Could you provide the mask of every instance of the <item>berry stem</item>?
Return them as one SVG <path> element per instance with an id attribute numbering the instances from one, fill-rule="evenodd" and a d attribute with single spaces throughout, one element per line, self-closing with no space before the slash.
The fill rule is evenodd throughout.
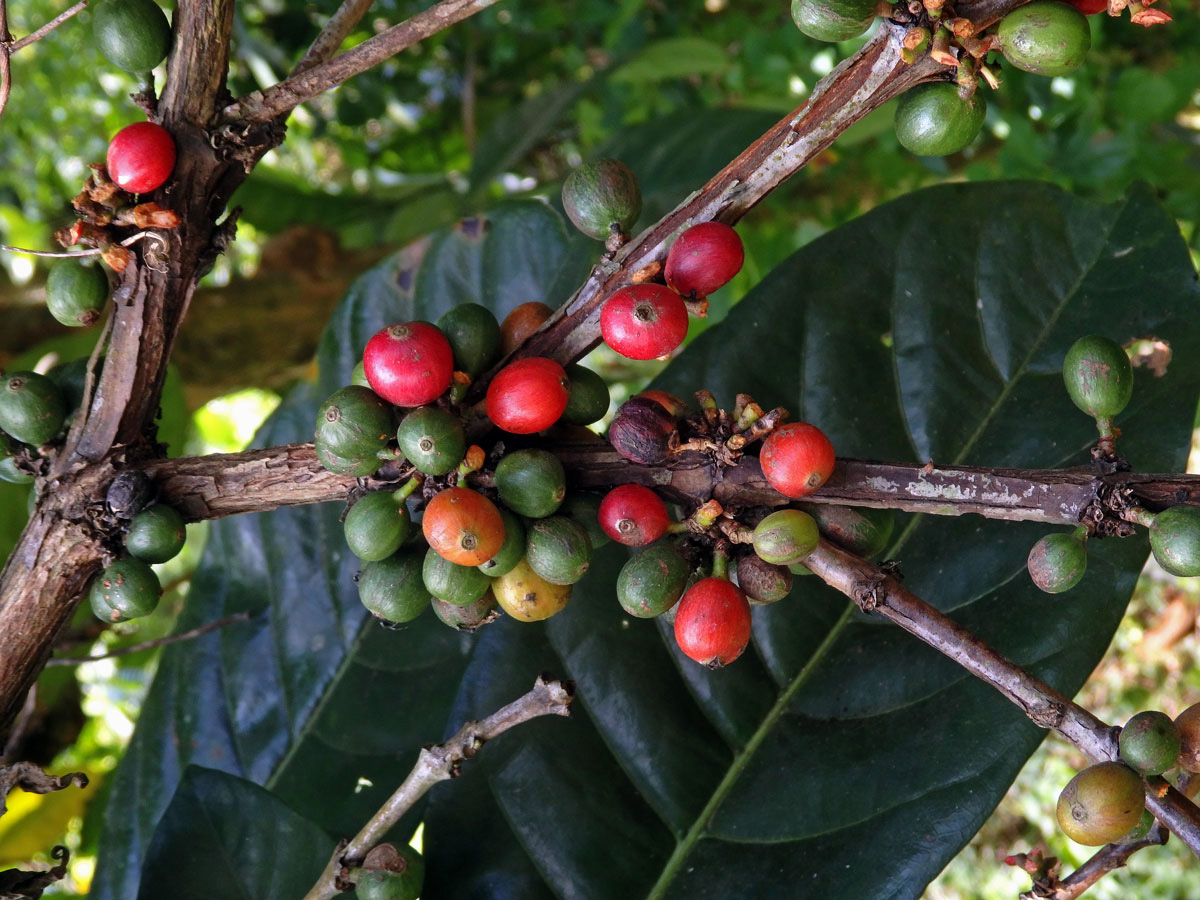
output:
<path id="1" fill-rule="evenodd" d="M 713 498 L 702 505 L 692 514 L 691 519 L 694 523 L 702 529 L 710 528 L 723 513 L 723 508 L 719 502 Z"/>
<path id="2" fill-rule="evenodd" d="M 1072 538 L 1080 542 L 1086 542 L 1089 536 L 1089 534 L 1087 526 L 1080 525 L 1072 532 Z"/>
<path id="3" fill-rule="evenodd" d="M 422 485 L 423 481 L 422 476 L 414 474 L 411 478 L 398 488 L 393 494 L 393 498 L 398 505 L 403 504 L 412 493 Z"/>
<path id="4" fill-rule="evenodd" d="M 713 557 L 712 576 L 718 578 L 728 580 L 728 564 L 729 560 L 727 542 L 721 541 L 716 544 L 713 549 Z"/>
<path id="5" fill-rule="evenodd" d="M 481 447 L 477 445 L 471 445 L 468 448 L 463 459 L 455 470 L 460 482 L 472 473 L 477 471 L 482 468 L 486 458 L 486 455 Z"/>

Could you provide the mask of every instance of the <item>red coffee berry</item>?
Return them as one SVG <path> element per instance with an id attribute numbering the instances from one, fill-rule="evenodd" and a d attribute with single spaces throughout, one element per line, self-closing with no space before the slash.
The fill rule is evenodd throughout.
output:
<path id="1" fill-rule="evenodd" d="M 806 423 L 793 423 L 781 427 L 772 432 L 764 443 L 760 455 L 760 462 L 763 473 L 772 488 L 790 498 L 799 498 L 816 490 L 832 473 L 836 460 L 834 448 L 824 433 L 814 426 Z"/>
<path id="2" fill-rule="evenodd" d="M 502 430 L 516 434 L 530 434 L 549 427 L 557 421 L 565 409 L 569 398 L 569 380 L 563 368 L 556 361 L 539 357 L 531 357 L 516 361 L 500 370 L 490 383 L 486 397 L 486 410 L 488 418 Z"/>
<path id="3" fill-rule="evenodd" d="M 683 296 L 704 297 L 728 283 L 741 269 L 744 259 L 744 249 L 740 238 L 732 227 L 718 222 L 704 222 L 693 226 L 682 233 L 676 240 L 668 253 L 665 266 L 665 278 L 668 286 Z"/>
<path id="4" fill-rule="evenodd" d="M 678 295 L 662 285 L 648 283 L 626 286 L 613 293 L 605 302 L 601 312 L 601 329 L 604 340 L 613 350 L 628 358 L 640 360 L 654 359 L 669 353 L 682 343 L 687 333 L 688 319 L 686 305 Z"/>
<path id="5" fill-rule="evenodd" d="M 391 325 L 376 333 L 367 344 L 363 358 L 364 371 L 370 387 L 378 395 L 396 406 L 413 407 L 431 402 L 444 393 L 450 384 L 453 372 L 453 352 L 448 340 L 441 331 L 429 323 L 417 321 Z"/>
<path id="6" fill-rule="evenodd" d="M 1092 15 L 1107 11 L 1108 5 L 1107 0 L 1066 0 L 1073 6 L 1085 15 Z"/>
<path id="7" fill-rule="evenodd" d="M 131 193 L 146 193 L 154 190 L 165 182 L 174 168 L 176 157 L 176 148 L 171 136 L 163 127 L 151 122 L 137 122 L 122 129 L 111 139 L 107 152 L 106 166 L 110 177 L 121 188 Z"/>
<path id="8" fill-rule="evenodd" d="M 598 514 L 599 524 L 606 535 L 614 541 L 629 546 L 643 546 L 657 540 L 665 534 L 670 523 L 670 518 L 664 501 L 648 487 L 635 484 L 625 484 L 612 489 L 602 500 Z"/>
<path id="9" fill-rule="evenodd" d="M 749 603 L 744 593 L 730 582 L 722 578 L 710 577 L 698 582 L 685 593 L 678 606 L 674 625 L 677 644 L 684 654 L 696 661 L 711 668 L 726 665 L 739 657 L 748 644 L 751 633 L 751 615 Z"/>

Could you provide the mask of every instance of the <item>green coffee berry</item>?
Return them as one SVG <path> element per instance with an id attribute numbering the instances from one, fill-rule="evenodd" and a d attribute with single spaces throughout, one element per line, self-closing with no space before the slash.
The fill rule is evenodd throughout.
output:
<path id="1" fill-rule="evenodd" d="M 186 538 L 186 529 L 182 515 L 174 508 L 164 504 L 157 504 L 138 513 L 132 518 L 124 541 L 126 549 L 133 557 L 148 563 L 163 563 L 175 557 L 183 548 Z"/>
<path id="2" fill-rule="evenodd" d="M 1181 733 L 1170 717 L 1160 711 L 1145 711 L 1134 715 L 1120 732 L 1119 745 L 1121 760 L 1140 775 L 1158 775 L 1175 766 L 1181 749 Z"/>
<path id="3" fill-rule="evenodd" d="M 523 449 L 508 454 L 500 460 L 495 471 L 495 485 L 502 502 L 515 512 L 530 518 L 540 518 L 553 514 L 562 503 L 566 492 L 564 468 L 556 456 L 548 451 L 535 449 Z"/>
<path id="4" fill-rule="evenodd" d="M 95 615 L 104 622 L 114 623 L 148 615 L 155 610 L 161 595 L 161 586 L 157 576 L 147 563 L 134 559 L 125 559 L 114 563 L 97 576 L 89 591 L 89 601 Z"/>
<path id="5" fill-rule="evenodd" d="M 346 542 L 353 553 L 361 559 L 368 562 L 383 560 L 395 553 L 408 537 L 411 529 L 411 519 L 403 499 L 394 492 L 378 490 L 359 499 L 347 513 L 343 523 Z"/>
<path id="6" fill-rule="evenodd" d="M 958 86 L 947 81 L 918 85 L 902 95 L 898 103 L 894 124 L 896 135 L 902 146 L 918 156 L 942 156 L 958 152 L 970 144 L 981 130 L 986 113 L 986 100 L 978 90 L 965 100 L 960 94 Z"/>
<path id="7" fill-rule="evenodd" d="M 46 285 L 46 299 L 48 311 L 61 323 L 68 326 L 91 326 L 98 320 L 109 298 L 109 282 L 104 269 L 98 265 L 85 266 L 72 259 L 61 259 L 53 265 L 48 275 Z"/>
<path id="8" fill-rule="evenodd" d="M 563 516 L 552 516 L 531 522 L 527 532 L 526 560 L 535 573 L 551 584 L 564 585 L 573 584 L 581 579 L 588 569 L 591 552 L 591 545 L 584 528 L 576 522 Z"/>
<path id="9" fill-rule="evenodd" d="M 1085 574 L 1087 565 L 1086 529 L 1081 527 L 1069 534 L 1063 533 L 1051 534 L 1039 540 L 1032 548 L 1027 558 L 1027 569 L 1035 585 L 1041 590 L 1048 593 L 1057 593 L 1066 591 L 1078 584 Z"/>
<path id="10" fill-rule="evenodd" d="M 430 548 L 425 555 L 422 572 L 425 587 L 429 594 L 454 605 L 466 606 L 477 602 L 491 586 L 491 579 L 474 566 L 465 566 L 450 562 L 444 558 L 435 550 Z"/>
<path id="11" fill-rule="evenodd" d="M 1184 577 L 1200 575 L 1200 508 L 1187 506 L 1174 506 L 1156 514 L 1149 528 L 1150 543 L 1154 557 L 1163 568 L 1172 574 Z"/>
<path id="12" fill-rule="evenodd" d="M 423 552 L 418 549 L 404 548 L 384 560 L 365 563 L 358 579 L 359 598 L 371 613 L 384 621 L 397 624 L 414 620 L 429 605 L 430 595 L 425 587 L 422 576 Z"/>
<path id="13" fill-rule="evenodd" d="M 1127 405 L 1131 397 L 1133 386 L 1132 366 L 1124 349 L 1114 341 L 1099 335 L 1090 335 L 1079 339 L 1068 350 L 1063 362 L 1063 375 L 1068 394 L 1078 408 L 1098 419 L 1110 419 L 1120 413 Z"/>
<path id="14" fill-rule="evenodd" d="M 466 439 L 462 424 L 456 416 L 438 407 L 423 407 L 409 412 L 402 421 L 397 432 L 397 440 L 400 450 L 412 465 L 424 474 L 437 476 L 444 475 L 454 470 L 462 460 L 466 451 Z"/>
<path id="15" fill-rule="evenodd" d="M 691 566 L 678 550 L 670 544 L 660 543 L 646 548 L 628 560 L 622 568 L 618 577 L 616 589 L 619 603 L 628 614 L 641 618 L 649 618 L 658 616 L 673 608 L 683 594 L 691 572 Z"/>
<path id="16" fill-rule="evenodd" d="M 60 390 L 52 380 L 43 375 L 27 371 L 11 372 L 0 381 L 0 428 L 17 441 L 37 447 L 47 443 L 56 437 L 65 419 L 65 404 Z"/>
<path id="17" fill-rule="evenodd" d="M 754 530 L 753 543 L 755 553 L 766 562 L 776 565 L 789 565 L 800 561 L 817 546 L 820 536 L 815 520 L 808 514 L 796 509 L 784 509 L 770 514 L 764 518 Z"/>

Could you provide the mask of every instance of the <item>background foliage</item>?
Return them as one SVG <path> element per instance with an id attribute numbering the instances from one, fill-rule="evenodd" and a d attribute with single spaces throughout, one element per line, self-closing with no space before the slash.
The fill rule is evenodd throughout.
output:
<path id="1" fill-rule="evenodd" d="M 536 659 L 586 672 L 584 710 L 565 750 L 555 721 L 532 726 L 528 744 L 514 744 L 435 799 L 425 817 L 432 836 L 475 813 L 492 839 L 477 871 L 501 872 L 517 896 L 588 874 L 530 869 L 527 809 L 496 804 L 486 783 L 528 785 L 530 771 L 554 773 L 546 782 L 590 795 L 572 753 L 608 791 L 595 809 L 637 855 L 612 883 L 644 886 L 648 871 L 663 871 L 671 852 L 660 818 L 678 833 L 695 813 L 679 796 L 705 795 L 754 728 L 713 714 L 731 701 L 683 685 L 668 658 L 637 669 L 631 646 L 662 649 L 651 626 L 631 637 L 613 621 L 591 621 L 623 668 L 589 667 L 576 616 L 537 634 L 501 627 L 471 643 L 427 619 L 399 638 L 414 649 L 398 662 L 385 634 L 363 628 L 333 508 L 242 519 L 213 529 L 213 551 L 226 561 L 186 581 L 195 556 L 173 569 L 179 587 L 152 620 L 100 639 L 106 647 L 154 636 L 247 603 L 259 614 L 252 625 L 159 656 L 151 653 L 44 675 L 38 692 L 50 723 L 76 723 L 46 740 L 46 759 L 105 775 L 122 755 L 155 667 L 160 674 L 119 779 L 100 777 L 86 796 L 52 795 L 0 819 L 0 863 L 27 859 L 67 830 L 81 854 L 74 885 L 85 887 L 111 784 L 125 782 L 125 803 L 151 798 L 142 814 L 109 811 L 108 846 L 146 848 L 184 770 L 158 771 L 176 752 L 168 722 L 180 691 L 213 715 L 173 721 L 184 759 L 258 781 L 334 835 L 350 830 L 409 763 L 395 750 L 427 742 L 465 715 L 522 689 Z M 654 220 L 794 105 L 856 42 L 834 47 L 807 41 L 789 24 L 784 4 L 654 4 L 582 0 L 569 6 L 503 3 L 297 112 L 287 138 L 238 194 L 245 211 L 239 243 L 210 279 L 214 287 L 253 278 L 266 241 L 303 222 L 332 232 L 346 252 L 390 250 L 506 198 L 557 194 L 556 182 L 580 159 L 607 153 L 629 161 L 648 191 L 642 224 Z M 1146 31 L 1096 16 L 1094 51 L 1074 77 L 1046 80 L 1007 70 L 979 142 L 949 160 L 918 160 L 897 149 L 886 107 L 870 117 L 739 225 L 749 253 L 744 273 L 713 299 L 713 323 L 795 249 L 882 203 L 944 179 L 1040 178 L 1117 209 L 1146 209 L 1152 192 L 1195 248 L 1200 25 L 1179 14 L 1175 25 Z M 0 234 L 6 243 L 44 247 L 109 134 L 140 115 L 125 97 L 137 86 L 94 51 L 85 15 L 18 56 L 0 151 Z M 479 246 L 452 229 L 425 247 L 421 272 L 454 271 L 467 258 L 469 277 L 435 284 L 423 273 L 413 290 L 440 303 L 483 297 L 502 311 L 531 296 L 500 289 L 507 284 L 561 299 L 585 272 L 595 248 L 523 206 L 540 223 L 513 245 L 500 223 Z M 967 879 L 950 870 L 930 890 L 930 897 L 1011 896 L 1014 883 L 995 856 L 1051 835 L 1049 802 L 1076 760 L 1060 746 L 1018 782 L 1013 807 L 994 818 L 963 862 Z M 864 236 L 889 272 L 903 259 L 943 262 L 949 278 L 963 225 L 984 235 L 1021 188 L 1002 187 L 950 205 L 951 219 L 913 197 L 834 241 Z M 312 404 L 342 382 L 365 334 L 413 299 L 378 290 L 417 259 L 411 255 L 385 264 L 354 289 L 328 334 L 317 379 L 292 393 L 259 442 L 305 438 Z M 1180 664 L 1170 655 L 1140 655 L 1135 637 L 1180 599 L 1195 618 L 1193 596 L 1156 581 L 1142 591 L 1097 701 L 1123 715 L 1155 705 L 1175 712 L 1198 687 L 1157 688 Z M 231 89 L 235 95 L 270 83 L 288 71 L 331 8 L 270 2 L 239 4 Z M 673 748 L 693 726 L 707 738 L 672 765 L 658 745 L 643 766 L 606 719 L 605 698 L 623 696 L 634 685 L 656 684 L 688 717 L 665 741 Z M 839 445 L 870 456 L 950 458 L 969 449 L 960 438 L 899 422 L 870 434 L 813 399 L 814 377 L 805 372 L 802 409 L 820 423 L 840 421 Z M 1139 553 L 1124 546 L 1107 548 L 1120 571 L 1092 629 L 1067 623 L 1092 607 L 1069 609 L 1047 640 L 1086 633 L 1061 677 L 1079 684 L 1119 617 Z M 990 433 L 974 463 L 1059 463 L 1084 444 L 1055 430 Z M 237 422 L 259 418 L 275 401 L 252 392 L 208 406 L 195 417 L 190 449 L 233 448 Z M 1018 572 L 1017 550 L 1036 538 L 1027 529 L 984 525 L 974 540 L 996 553 L 996 594 L 971 597 L 981 628 L 1003 626 L 984 613 Z M 701 340 L 669 377 L 680 390 L 705 386 L 794 395 L 794 384 L 733 385 L 711 341 Z M 713 682 L 757 697 L 741 711 L 763 715 L 766 685 L 793 678 L 802 661 L 768 654 Z M 973 831 L 1036 738 L 1017 727 L 1014 755 L 996 764 L 977 803 L 963 803 L 961 837 Z M 811 646 L 843 609 L 819 597 L 810 609 L 773 612 L 771 634 L 806 633 Z M 1055 282 L 1063 258 L 1085 258 L 1098 210 L 1062 200 L 1087 223 L 1034 273 Z M 29 303 L 43 274 L 23 257 L 6 255 L 2 304 Z M 806 320 L 842 298 L 804 297 L 809 361 L 824 361 L 822 336 L 848 323 Z M 23 521 L 26 490 L 0 484 L 0 553 Z M 101 873 L 96 896 L 134 896 L 138 869 L 122 872 L 115 858 Z M 304 584 L 309 601 L 294 618 L 267 615 L 263 598 Z M 941 398 L 901 398 L 870 383 L 845 404 L 883 395 L 892 410 L 936 409 Z M 419 4 L 380 2 L 351 42 L 416 10 Z M 649 371 L 600 354 L 593 361 L 622 391 Z M 1163 320 L 1139 317 L 1156 296 L 1133 283 L 1126 327 L 1153 329 Z M 18 35 L 52 16 L 60 7 L 36 2 L 11 11 Z M 1187 381 L 1169 412 L 1176 430 L 1190 425 L 1196 387 Z M 1179 468 L 1183 431 L 1138 467 Z M 273 547 L 272 535 L 302 543 L 316 580 Z M 791 281 L 786 267 L 758 290 L 767 299 L 824 279 Z M 845 790 L 813 802 L 813 819 L 847 811 Z M 749 341 L 758 301 L 721 333 Z M 916 543 L 935 561 L 945 526 L 931 523 Z M 856 759 L 884 795 L 897 773 Z M 316 815 L 335 789 L 351 797 L 331 821 Z M 1035 373 L 1065 347 L 1063 334 L 1035 353 Z M 590 614 L 603 617 L 603 578 L 586 590 Z M 827 674 L 810 691 L 827 702 L 841 695 Z M 881 323 L 878 336 L 849 335 L 855 346 L 884 352 Z M 247 803 L 241 782 L 203 793 Z M 314 788 L 303 774 L 333 761 L 329 782 Z M 807 748 L 844 760 L 837 737 Z M 799 840 L 807 825 L 752 838 Z M 919 551 L 905 549 L 906 570 L 922 578 Z M 165 403 L 167 414 L 186 415 L 182 390 Z M 908 640 L 880 651 L 927 656 Z M 431 872 L 450 870 L 431 840 Z M 341 737 L 367 724 L 375 733 L 352 743 Z M 1029 647 L 1027 661 L 1051 658 L 1051 647 Z M 915 878 L 930 878 L 942 863 L 926 860 Z M 1158 871 L 1153 881 L 1169 898 L 1172 880 Z M 186 783 L 215 785 L 215 775 L 196 773 Z M 409 702 L 395 695 L 396 684 L 415 686 Z M 1013 714 L 997 707 L 994 722 L 1011 726 Z M 1151 189 L 1124 196 L 1134 180 L 1148 181 Z M 252 661 L 279 662 L 267 678 Z M 944 797 L 963 801 L 962 781 Z"/>

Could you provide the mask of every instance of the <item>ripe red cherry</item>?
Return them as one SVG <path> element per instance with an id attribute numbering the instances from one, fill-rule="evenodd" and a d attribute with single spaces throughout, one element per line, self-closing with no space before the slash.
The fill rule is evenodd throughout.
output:
<path id="1" fill-rule="evenodd" d="M 392 325 L 376 333 L 367 344 L 363 358 L 364 373 L 371 388 L 378 395 L 396 406 L 413 407 L 431 402 L 444 393 L 450 384 L 453 372 L 453 353 L 448 340 L 441 331 L 429 323 L 417 321 Z"/>
<path id="2" fill-rule="evenodd" d="M 676 240 L 668 253 L 665 266 L 665 278 L 669 287 L 686 297 L 691 296 L 704 297 L 728 283 L 741 269 L 744 259 L 744 249 L 740 238 L 732 227 L 718 222 L 704 222 L 693 226 L 682 233 Z"/>
<path id="3" fill-rule="evenodd" d="M 110 178 L 123 189 L 131 193 L 146 193 L 154 190 L 165 182 L 174 168 L 176 157 L 176 148 L 171 135 L 159 125 L 151 122 L 138 122 L 121 129 L 111 140 L 108 147 L 106 165 Z"/>
<path id="4" fill-rule="evenodd" d="M 488 418 L 502 430 L 516 434 L 529 434 L 548 428 L 560 418 L 567 405 L 569 394 L 569 380 L 563 368 L 556 361 L 540 357 L 529 357 L 514 362 L 500 370 L 490 383 L 486 397 L 486 410 Z"/>
<path id="5" fill-rule="evenodd" d="M 625 484 L 612 489 L 602 500 L 598 513 L 599 524 L 606 535 L 614 541 L 629 546 L 643 546 L 657 540 L 665 534 L 671 521 L 663 500 L 648 487 L 635 484 Z"/>
<path id="6" fill-rule="evenodd" d="M 601 312 L 601 329 L 604 341 L 615 351 L 628 358 L 640 360 L 654 359 L 669 353 L 682 343 L 687 332 L 688 318 L 686 305 L 678 295 L 662 285 L 648 283 L 626 286 L 613 293 L 605 302 Z"/>
<path id="7" fill-rule="evenodd" d="M 697 582 L 685 593 L 677 608 L 674 626 L 677 646 L 690 658 L 711 668 L 726 665 L 740 656 L 748 644 L 751 634 L 751 611 L 745 593 L 724 578 L 710 577 Z"/>
<path id="8" fill-rule="evenodd" d="M 1068 0 L 1069 3 L 1085 15 L 1092 15 L 1107 11 L 1108 5 L 1107 0 Z"/>
<path id="9" fill-rule="evenodd" d="M 760 462 L 764 475 L 773 489 L 791 498 L 799 498 L 816 490 L 832 473 L 836 459 L 833 445 L 821 430 L 807 423 L 792 423 L 776 429 L 764 442 L 760 455 Z"/>

